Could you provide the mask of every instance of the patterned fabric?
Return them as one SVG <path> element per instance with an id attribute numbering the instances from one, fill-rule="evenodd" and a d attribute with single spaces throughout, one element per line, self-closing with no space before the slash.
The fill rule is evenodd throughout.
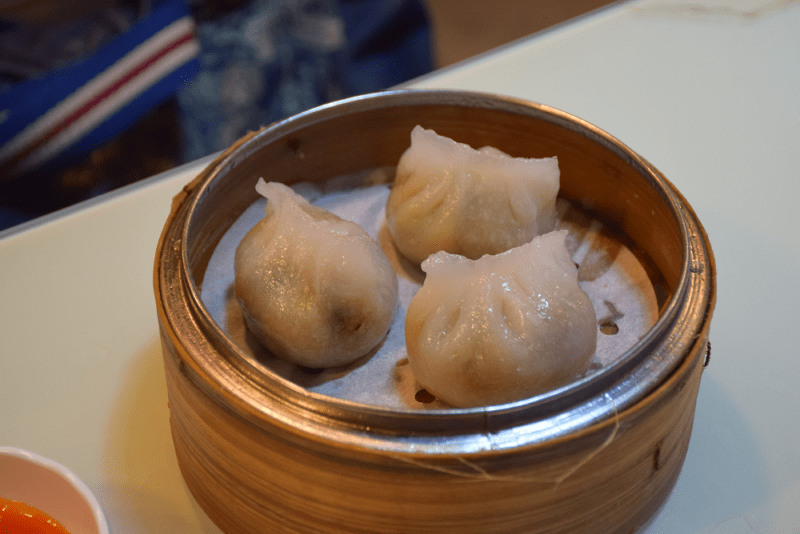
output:
<path id="1" fill-rule="evenodd" d="M 319 105 L 348 96 L 382 90 L 428 72 L 433 68 L 429 26 L 425 10 L 417 0 L 257 0 L 236 11 L 210 21 L 198 23 L 198 33 L 202 46 L 202 72 L 194 82 L 179 93 L 187 160 L 191 160 L 225 148 L 247 132 Z"/>
<path id="2" fill-rule="evenodd" d="M 199 44 L 194 35 L 194 22 L 183 0 L 171 0 L 140 20 L 127 31 L 88 59 L 56 70 L 41 78 L 35 78 L 10 87 L 2 93 L 2 122 L 0 126 L 0 176 L 8 178 L 34 170 L 59 159 L 87 153 L 124 130 L 154 106 L 163 101 L 194 77 L 199 70 Z"/>
<path id="3" fill-rule="evenodd" d="M 386 89 L 433 70 L 429 23 L 421 0 L 138 0 L 130 0 L 74 20 L 59 22 L 44 30 L 0 20 L 0 230 L 225 148 L 251 130 L 336 99 Z"/>

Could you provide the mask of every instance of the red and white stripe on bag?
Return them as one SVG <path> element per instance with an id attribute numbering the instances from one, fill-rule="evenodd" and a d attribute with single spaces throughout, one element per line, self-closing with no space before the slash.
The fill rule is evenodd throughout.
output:
<path id="1" fill-rule="evenodd" d="M 0 164 L 8 174 L 17 175 L 36 168 L 71 146 L 170 73 L 199 54 L 200 46 L 194 35 L 194 20 L 187 15 L 172 22 L 155 33 L 32 122 L 6 143 L 0 146 Z"/>

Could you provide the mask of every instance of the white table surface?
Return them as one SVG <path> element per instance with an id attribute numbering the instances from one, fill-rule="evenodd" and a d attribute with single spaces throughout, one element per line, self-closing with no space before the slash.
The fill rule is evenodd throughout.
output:
<path id="1" fill-rule="evenodd" d="M 690 201 L 709 234 L 718 264 L 718 302 L 711 329 L 712 359 L 702 378 L 690 450 L 675 490 L 646 532 L 650 534 L 729 533 L 800 534 L 800 351 L 797 340 L 800 323 L 800 248 L 796 205 L 800 198 L 800 5 L 796 2 L 707 2 L 695 4 L 674 0 L 622 3 L 416 81 L 413 86 L 484 90 L 530 99 L 568 111 L 610 132 L 658 167 Z M 205 163 L 197 162 L 0 235 L 0 444 L 29 449 L 67 465 L 96 493 L 115 533 L 215 532 L 186 489 L 178 470 L 168 427 L 168 411 L 151 278 L 155 247 L 173 196 Z"/>

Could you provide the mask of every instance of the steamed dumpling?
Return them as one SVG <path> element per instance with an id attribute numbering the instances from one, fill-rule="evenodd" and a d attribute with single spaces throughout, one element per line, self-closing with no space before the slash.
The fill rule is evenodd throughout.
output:
<path id="1" fill-rule="evenodd" d="M 422 265 L 426 278 L 422 287 L 409 303 L 406 320 L 406 342 L 410 366 L 416 378 L 424 388 L 441 400 L 458 407 L 486 406 L 521 400 L 567 384 L 585 371 L 595 350 L 597 335 L 596 316 L 590 299 L 578 284 L 576 268 L 564 244 L 567 231 L 561 230 L 534 238 L 530 243 L 497 255 L 474 260 L 442 252 L 432 255 Z"/>
<path id="2" fill-rule="evenodd" d="M 557 158 L 514 158 L 490 146 L 477 150 L 416 125 L 411 134 L 411 145 L 400 158 L 393 187 L 386 208 L 388 228 L 399 251 L 411 261 L 420 263 L 433 253 L 444 251 L 475 259 L 487 254 L 497 254 L 529 242 L 534 237 L 553 230 L 555 222 L 555 202 L 559 187 L 560 173 Z"/>
<path id="3" fill-rule="evenodd" d="M 284 184 L 264 182 L 261 178 L 256 188 L 268 201 L 264 217 L 243 238 L 235 253 L 235 293 L 250 331 L 277 356 L 299 365 L 314 368 L 337 366 L 349 363 L 369 352 L 381 342 L 390 327 L 398 301 L 398 282 L 394 270 L 378 244 L 356 223 L 343 220 L 328 211 L 312 205 Z"/>

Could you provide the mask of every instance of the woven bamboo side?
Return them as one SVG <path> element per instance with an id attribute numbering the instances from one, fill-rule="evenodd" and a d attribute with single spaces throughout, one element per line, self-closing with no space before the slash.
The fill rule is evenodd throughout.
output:
<path id="1" fill-rule="evenodd" d="M 187 357 L 164 331 L 164 356 L 174 444 L 183 476 L 198 503 L 222 530 L 229 533 L 442 533 L 483 534 L 595 532 L 629 534 L 648 521 L 669 494 L 680 471 L 688 447 L 701 372 L 705 338 L 697 342 L 680 368 L 655 392 L 615 418 L 554 443 L 498 455 L 489 453 L 437 459 L 382 454 L 374 451 L 350 449 L 318 437 L 289 431 L 277 425 L 257 427 L 210 398 L 196 383 L 198 379 L 182 362 Z"/>

